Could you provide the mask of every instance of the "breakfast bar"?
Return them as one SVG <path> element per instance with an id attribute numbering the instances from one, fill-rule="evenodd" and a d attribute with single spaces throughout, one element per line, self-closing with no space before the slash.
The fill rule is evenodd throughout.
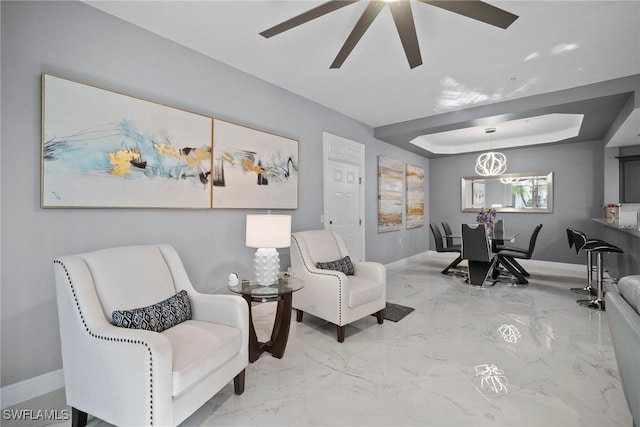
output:
<path id="1" fill-rule="evenodd" d="M 592 221 L 602 226 L 602 232 L 598 237 L 625 250 L 625 254 L 616 257 L 615 261 L 613 260 L 608 261 L 608 266 L 609 274 L 613 277 L 622 277 L 633 274 L 637 274 L 640 269 L 640 230 L 635 223 L 635 221 L 622 219 L 610 220 L 602 218 L 592 218 Z"/>
<path id="2" fill-rule="evenodd" d="M 637 237 L 640 237 L 640 228 L 637 224 L 627 223 L 622 222 L 619 220 L 609 220 L 601 218 L 592 218 L 592 220 L 606 227 Z"/>

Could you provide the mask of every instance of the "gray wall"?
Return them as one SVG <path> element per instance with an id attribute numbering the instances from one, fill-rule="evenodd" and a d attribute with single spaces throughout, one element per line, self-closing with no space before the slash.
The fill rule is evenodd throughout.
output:
<path id="1" fill-rule="evenodd" d="M 626 252 L 623 256 L 607 256 L 608 267 L 613 275 L 640 274 L 639 259 L 640 240 L 616 231 L 610 230 L 594 222 L 591 218 L 602 217 L 602 205 L 604 180 L 603 141 L 595 141 L 587 143 L 575 143 L 506 150 L 502 151 L 507 156 L 508 173 L 554 171 L 554 212 L 549 214 L 523 213 L 499 213 L 497 218 L 502 218 L 509 233 L 521 233 L 515 245 L 526 247 L 532 231 L 537 224 L 542 223 L 543 227 L 538 237 L 533 259 L 580 264 L 586 263 L 586 256 L 569 249 L 565 231 L 568 226 L 584 231 L 589 237 L 609 239 L 614 245 L 617 241 Z M 430 199 L 429 208 L 431 221 L 438 223 L 446 219 L 453 228 L 465 222 L 474 223 L 476 213 L 462 213 L 460 207 L 460 176 L 475 175 L 474 166 L 478 153 L 431 159 L 430 166 Z M 430 249 L 436 249 L 431 236 Z"/>
<path id="2" fill-rule="evenodd" d="M 205 292 L 224 292 L 228 271 L 249 272 L 253 249 L 244 247 L 244 220 L 247 210 L 214 210 L 40 209 L 41 122 L 40 79 L 43 72 L 49 73 L 183 109 L 227 120 L 298 139 L 300 164 L 299 210 L 291 211 L 294 231 L 321 228 L 322 196 L 322 133 L 325 131 L 366 144 L 366 259 L 387 263 L 425 251 L 428 247 L 428 227 L 382 234 L 377 233 L 377 155 L 385 155 L 429 169 L 429 160 L 374 139 L 370 127 L 131 25 L 79 2 L 13 2 L 1 1 L 2 33 L 2 106 L 1 211 L 2 387 L 61 368 L 61 361 L 53 277 L 52 260 L 59 255 L 88 251 L 110 246 L 167 242 L 176 247 L 196 288 Z M 280 257 L 288 264 L 288 252 L 284 250 Z"/>

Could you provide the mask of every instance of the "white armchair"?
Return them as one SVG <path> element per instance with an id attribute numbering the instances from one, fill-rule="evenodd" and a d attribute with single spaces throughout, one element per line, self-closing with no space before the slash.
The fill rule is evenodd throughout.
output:
<path id="1" fill-rule="evenodd" d="M 375 313 L 379 324 L 383 323 L 386 300 L 386 270 L 382 264 L 375 262 L 353 262 L 354 275 L 347 275 L 340 271 L 321 269 L 316 266 L 318 262 L 327 262 L 340 260 L 349 254 L 341 237 L 335 232 L 323 230 L 312 230 L 293 233 L 291 243 L 291 275 L 304 281 L 304 287 L 293 295 L 293 308 L 297 310 L 296 320 L 300 322 L 305 312 L 337 325 L 337 341 L 344 342 L 344 326 Z"/>
<path id="2" fill-rule="evenodd" d="M 54 261 L 66 398 L 72 409 L 72 425 L 85 425 L 89 414 L 118 426 L 168 425 L 175 426 L 184 420 L 233 379 L 236 395 L 244 392 L 244 375 L 248 360 L 249 313 L 247 304 L 240 296 L 201 294 L 194 289 L 175 249 L 167 244 L 113 248 L 77 255 L 63 256 Z M 111 321 L 113 310 L 128 310 L 153 305 L 173 296 L 186 289 L 190 303 L 192 318 L 160 332 L 114 326 Z"/>

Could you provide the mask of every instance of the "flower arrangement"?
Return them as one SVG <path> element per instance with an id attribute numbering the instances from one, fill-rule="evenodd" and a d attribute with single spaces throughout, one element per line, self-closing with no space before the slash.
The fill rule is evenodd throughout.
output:
<path id="1" fill-rule="evenodd" d="M 495 219 L 497 215 L 497 211 L 493 208 L 486 209 L 483 207 L 477 215 L 476 218 L 476 222 L 480 224 L 485 224 L 489 231 L 493 230 L 495 223 Z"/>
<path id="2" fill-rule="evenodd" d="M 621 204 L 619 203 L 609 203 L 604 206 L 604 207 L 608 207 L 612 208 L 619 207 L 617 208 L 621 207 Z"/>

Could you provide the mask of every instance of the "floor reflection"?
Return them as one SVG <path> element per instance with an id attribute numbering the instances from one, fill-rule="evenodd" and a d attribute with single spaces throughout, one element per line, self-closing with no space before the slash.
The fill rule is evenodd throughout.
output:
<path id="1" fill-rule="evenodd" d="M 594 312 L 577 305 L 569 288 L 581 286 L 585 276 L 581 270 L 569 272 L 550 266 L 523 264 L 531 274 L 529 286 L 520 288 L 498 283 L 488 290 L 465 286 L 461 276 L 439 273 L 451 261 L 434 256 L 416 260 L 387 270 L 387 301 L 416 308 L 398 323 L 386 321 L 378 326 L 375 316 L 369 316 L 348 325 L 344 344 L 336 342 L 334 326 L 311 316 L 301 323 L 292 321 L 288 344 L 282 360 L 265 354 L 247 368 L 244 395 L 235 396 L 232 384 L 226 386 L 180 426 L 185 427 L 212 426 L 497 426 L 503 425 L 568 426 L 589 425 L 615 427 L 630 426 L 632 422 L 622 391 L 605 312 Z M 255 311 L 257 334 L 269 334 L 276 305 L 264 304 Z M 45 400 L 26 402 L 23 407 L 50 409 L 64 408 L 64 389 Z M 101 427 L 109 425 L 91 416 L 89 426 Z"/>

